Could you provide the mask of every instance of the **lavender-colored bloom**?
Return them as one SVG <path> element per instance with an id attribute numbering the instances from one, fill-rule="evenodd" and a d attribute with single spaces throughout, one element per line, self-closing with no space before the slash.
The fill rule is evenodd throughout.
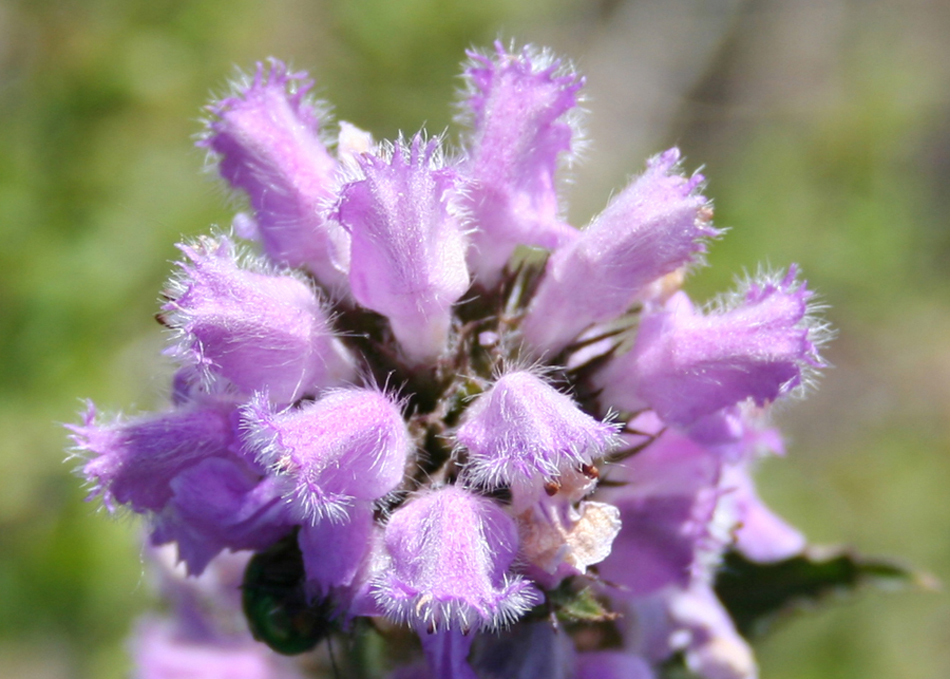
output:
<path id="1" fill-rule="evenodd" d="M 102 422 L 91 404 L 81 424 L 69 427 L 83 475 L 111 512 L 120 504 L 146 516 L 152 545 L 168 544 L 189 575 L 231 573 L 208 591 L 169 576 L 163 593 L 173 601 L 174 623 L 144 628 L 137 649 L 142 679 L 198 678 L 291 679 L 297 672 L 252 645 L 249 632 L 279 653 L 304 652 L 373 627 L 372 643 L 348 643 L 347 668 L 400 679 L 652 679 L 676 653 L 704 679 L 755 679 L 755 661 L 711 588 L 727 547 L 756 562 L 782 559 L 803 549 L 804 538 L 764 506 L 749 476 L 757 456 L 782 449 L 780 436 L 762 422 L 772 401 L 803 385 L 816 367 L 823 329 L 811 318 L 810 293 L 794 277 L 761 278 L 712 310 L 696 311 L 678 289 L 716 231 L 700 175 L 682 175 L 677 148 L 661 154 L 581 233 L 561 221 L 555 185 L 558 166 L 577 152 L 576 117 L 582 79 L 540 50 L 506 50 L 499 42 L 489 56 L 471 55 L 462 115 L 472 130 L 447 164 L 440 143 L 420 135 L 376 145 L 369 134 L 341 121 L 334 158 L 321 140 L 322 115 L 305 96 L 311 83 L 275 61 L 215 105 L 203 140 L 226 180 L 250 198 L 251 212 L 234 217 L 233 231 L 263 245 L 263 256 L 241 255 L 228 235 L 187 243 L 158 319 L 175 334 L 166 354 L 177 360 L 168 413 Z M 552 250 L 546 263 L 527 258 L 513 271 L 506 264 L 520 244 Z M 371 646 L 375 657 L 403 665 L 382 667 L 362 655 Z M 298 665 L 318 672 L 320 652 Z"/>
<path id="2" fill-rule="evenodd" d="M 576 662 L 576 671 L 573 679 L 654 679 L 655 674 L 644 659 L 631 653 L 618 651 L 596 651 L 578 654 Z"/>
<path id="3" fill-rule="evenodd" d="M 447 486 L 421 495 L 395 512 L 386 528 L 385 543 L 392 565 L 376 583 L 376 600 L 390 618 L 408 623 L 417 629 L 468 631 L 497 627 L 512 622 L 539 600 L 532 584 L 508 572 L 518 550 L 517 529 L 512 519 L 494 502 L 456 486 Z"/>
<path id="4" fill-rule="evenodd" d="M 350 588 L 357 579 L 371 545 L 371 533 L 374 529 L 373 508 L 369 502 L 363 502 L 350 507 L 345 521 L 320 521 L 313 525 L 307 524 L 302 526 L 298 535 L 298 543 L 302 554 L 308 582 L 317 595 L 326 597 L 334 588 Z"/>
<path id="5" fill-rule="evenodd" d="M 151 539 L 154 546 L 174 542 L 178 545 L 179 559 L 186 563 L 189 574 L 201 574 L 210 561 L 224 549 L 236 550 L 263 549 L 277 541 L 291 530 L 293 523 L 279 493 L 279 487 L 273 478 L 262 478 L 245 464 L 222 458 L 209 458 L 179 474 L 171 482 L 172 498 L 154 518 Z"/>
<path id="6" fill-rule="evenodd" d="M 172 282 L 169 301 L 163 306 L 165 322 L 177 331 L 177 339 L 168 352 L 209 384 L 223 378 L 239 392 L 246 395 L 265 389 L 276 402 L 290 402 L 321 387 L 337 384 L 354 376 L 352 360 L 333 334 L 327 314 L 311 287 L 297 277 L 289 274 L 272 274 L 239 266 L 231 241 L 223 237 L 217 240 L 203 239 L 194 245 L 179 246 L 191 262 L 179 262 L 181 274 Z"/>
<path id="7" fill-rule="evenodd" d="M 622 530 L 614 541 L 610 555 L 597 567 L 607 581 L 623 586 L 617 593 L 626 596 L 643 596 L 672 583 L 686 586 L 699 563 L 701 552 L 711 538 L 710 527 L 720 495 L 722 459 L 676 431 L 668 430 L 640 454 L 611 469 L 608 477 L 612 482 L 625 484 L 601 495 L 619 509 Z"/>
<path id="8" fill-rule="evenodd" d="M 148 619 L 141 622 L 132 643 L 132 654 L 135 667 L 132 675 L 133 679 L 299 679 L 303 676 L 290 664 L 279 658 L 249 637 L 236 639 L 192 638 L 182 632 L 169 622 L 153 619 Z"/>
<path id="9" fill-rule="evenodd" d="M 688 588 L 667 593 L 666 598 L 672 628 L 686 633 L 677 635 L 679 650 L 683 650 L 687 666 L 693 673 L 706 679 L 757 679 L 758 672 L 753 653 L 747 642 L 738 634 L 730 617 L 709 584 L 698 581 L 691 584 Z"/>
<path id="10" fill-rule="evenodd" d="M 721 233 L 710 225 L 711 212 L 708 202 L 697 190 L 704 178 L 699 173 L 687 178 L 677 172 L 681 154 L 674 148 L 648 160 L 647 171 L 616 196 L 578 239 L 553 254 L 524 324 L 524 337 L 538 354 L 554 355 L 591 324 L 610 320 L 620 316 L 649 284 L 664 275 L 693 262 L 705 251 L 704 240 Z"/>
<path id="11" fill-rule="evenodd" d="M 363 306 L 389 318 L 393 333 L 408 358 L 415 363 L 429 363 L 446 348 L 451 320 L 451 308 L 470 285 L 465 259 L 467 240 L 453 196 L 459 178 L 453 170 L 443 167 L 437 140 L 425 141 L 417 134 L 408 146 L 400 142 L 393 146 L 390 159 L 361 155 L 360 166 L 365 179 L 344 185 L 334 217 L 350 232 L 352 239 L 350 281 L 352 296 Z"/>
<path id="12" fill-rule="evenodd" d="M 90 497 L 100 495 L 110 512 L 115 510 L 116 503 L 129 505 L 135 512 L 160 511 L 172 496 L 171 481 L 183 471 L 210 457 L 228 457 L 235 440 L 227 409 L 219 406 L 194 406 L 159 415 L 145 416 L 126 421 L 120 419 L 108 424 L 96 423 L 96 407 L 89 401 L 82 425 L 69 425 L 76 455 L 86 459 L 80 471 L 92 486 Z"/>
<path id="13" fill-rule="evenodd" d="M 808 371 L 823 365 L 817 351 L 823 334 L 809 313 L 808 301 L 812 294 L 797 280 L 794 266 L 784 277 L 751 282 L 733 300 L 712 313 L 704 314 L 695 311 L 684 293 L 675 294 L 662 312 L 644 315 L 633 350 L 617 359 L 598 376 L 604 401 L 632 411 L 649 406 L 670 424 L 688 425 L 705 416 L 749 398 L 761 407 L 802 384 Z"/>
<path id="14" fill-rule="evenodd" d="M 285 497 L 300 521 L 314 524 L 325 519 L 340 522 L 346 521 L 350 507 L 359 502 L 371 502 L 387 494 L 401 482 L 412 445 L 398 406 L 383 392 L 368 387 L 331 390 L 318 401 L 275 412 L 264 395 L 256 395 L 242 411 L 246 449 L 283 481 Z"/>
<path id="15" fill-rule="evenodd" d="M 457 442 L 467 450 L 466 476 L 477 485 L 489 488 L 507 486 L 511 488 L 518 508 L 524 508 L 537 499 L 546 483 L 556 483 L 561 474 L 573 468 L 589 467 L 595 459 L 612 450 L 618 443 L 618 425 L 599 421 L 582 411 L 570 397 L 559 392 L 536 375 L 526 371 L 513 371 L 501 377 L 469 407 L 465 421 L 456 434 Z"/>
<path id="16" fill-rule="evenodd" d="M 243 216 L 244 227 L 256 232 L 269 256 L 277 263 L 308 268 L 324 285 L 334 289 L 345 285 L 349 242 L 346 232 L 324 216 L 324 207 L 331 199 L 337 165 L 318 135 L 321 113 L 305 96 L 313 83 L 302 73 L 290 73 L 280 61 L 272 60 L 268 67 L 260 63 L 252 80 L 238 87 L 235 93 L 209 106 L 213 119 L 208 124 L 207 134 L 199 143 L 219 155 L 219 172 L 233 186 L 246 192 L 255 213 L 252 226 L 247 215 Z"/>
<path id="17" fill-rule="evenodd" d="M 523 243 L 555 250 L 577 237 L 577 231 L 560 219 L 555 177 L 560 155 L 572 152 L 572 137 L 576 137 L 572 117 L 583 80 L 546 54 L 526 48 L 519 53 L 508 53 L 499 41 L 494 59 L 471 52 L 472 63 L 465 72 L 469 90 L 463 104 L 463 118 L 474 124 L 466 170 L 474 181 L 466 196 L 466 203 L 478 228 L 473 234 L 469 261 L 477 280 L 485 286 L 493 286 L 516 246 Z"/>

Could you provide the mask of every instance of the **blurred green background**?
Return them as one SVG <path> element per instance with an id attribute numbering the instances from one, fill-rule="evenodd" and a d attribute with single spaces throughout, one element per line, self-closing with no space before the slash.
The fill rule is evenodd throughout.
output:
<path id="1" fill-rule="evenodd" d="M 119 678 L 128 672 L 124 638 L 134 617 L 151 603 L 139 555 L 138 523 L 127 516 L 111 521 L 89 504 L 64 458 L 65 433 L 56 423 L 76 421 L 82 397 L 125 413 L 162 406 L 169 369 L 158 356 L 164 338 L 151 317 L 178 238 L 229 223 L 234 208 L 191 144 L 210 91 L 221 92 L 233 70 L 272 54 L 309 70 L 338 115 L 384 138 L 425 127 L 454 134 L 451 103 L 464 48 L 502 37 L 545 44 L 572 59 L 588 77 L 590 147 L 565 191 L 574 223 L 583 224 L 648 156 L 674 143 L 683 147 L 690 170 L 704 163 L 720 226 L 732 227 L 688 286 L 700 300 L 731 286 L 733 276 L 764 261 L 778 268 L 797 261 L 830 306 L 827 316 L 840 333 L 827 354 L 834 365 L 810 399 L 777 415 L 789 434 L 789 455 L 761 470 L 765 497 L 818 543 L 844 542 L 872 555 L 896 555 L 950 583 L 950 189 L 950 4 L 943 0 L 890 2 L 833 0 L 351 0 L 0 0 L 0 678 Z M 950 677 L 950 606 L 945 592 L 869 592 L 787 620 L 758 649 L 764 679 L 938 678 Z"/>

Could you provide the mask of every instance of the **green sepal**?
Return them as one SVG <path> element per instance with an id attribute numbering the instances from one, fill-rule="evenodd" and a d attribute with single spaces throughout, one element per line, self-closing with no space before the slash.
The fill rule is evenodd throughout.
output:
<path id="1" fill-rule="evenodd" d="M 560 588 L 549 593 L 549 601 L 554 606 L 558 619 L 564 622 L 593 623 L 614 621 L 619 615 L 611 611 L 595 596 L 592 588 L 587 587 L 576 591 L 570 589 Z"/>

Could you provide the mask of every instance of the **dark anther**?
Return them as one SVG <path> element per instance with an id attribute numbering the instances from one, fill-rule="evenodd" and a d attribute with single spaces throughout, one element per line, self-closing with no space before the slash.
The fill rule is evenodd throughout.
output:
<path id="1" fill-rule="evenodd" d="M 591 479 L 597 479 L 600 477 L 600 473 L 597 467 L 592 465 L 584 464 L 581 467 L 581 472 L 587 477 Z"/>

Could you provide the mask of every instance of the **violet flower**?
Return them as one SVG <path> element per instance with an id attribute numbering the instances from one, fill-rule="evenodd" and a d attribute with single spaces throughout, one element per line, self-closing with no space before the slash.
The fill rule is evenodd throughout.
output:
<path id="1" fill-rule="evenodd" d="M 284 496 L 302 522 L 315 524 L 323 520 L 346 521 L 349 507 L 358 502 L 370 502 L 384 496 L 400 483 L 412 446 L 398 406 L 384 394 L 373 389 L 352 388 L 330 391 L 315 402 L 277 412 L 273 411 L 264 395 L 259 394 L 244 407 L 241 417 L 246 448 L 285 485 Z"/>
<path id="2" fill-rule="evenodd" d="M 343 186 L 334 216 L 350 232 L 352 239 L 350 278 L 351 292 L 358 303 L 387 317 L 397 341 L 411 362 L 422 363 L 435 359 L 446 347 L 451 321 L 451 307 L 468 288 L 469 278 L 465 262 L 467 243 L 454 190 L 458 181 L 455 171 L 443 167 L 437 139 L 427 142 L 418 134 L 408 146 L 399 141 L 386 159 L 365 154 L 359 158 L 360 168 L 365 178 Z"/>
<path id="3" fill-rule="evenodd" d="M 339 123 L 335 155 L 328 150 L 327 116 L 305 96 L 311 81 L 274 61 L 209 108 L 213 116 L 199 145 L 210 150 L 225 181 L 248 196 L 252 213 L 235 216 L 235 236 L 216 235 L 185 244 L 158 319 L 172 332 L 167 352 L 177 363 L 167 411 L 126 419 L 102 419 L 90 404 L 80 424 L 69 426 L 81 474 L 111 512 L 124 506 L 146 518 L 151 544 L 172 544 L 189 575 L 212 574 L 233 558 L 247 563 L 240 589 L 247 629 L 219 631 L 203 607 L 179 605 L 172 621 L 141 626 L 136 647 L 139 677 L 157 679 L 179 676 L 281 679 L 317 670 L 323 640 L 343 642 L 342 676 L 454 679 L 655 678 L 678 657 L 705 679 L 752 679 L 755 661 L 711 586 L 729 548 L 761 563 L 800 553 L 805 538 L 766 508 L 750 474 L 763 449 L 780 450 L 780 436 L 761 422 L 772 402 L 798 391 L 824 363 L 818 353 L 826 333 L 794 268 L 785 277 L 758 277 L 727 301 L 700 312 L 680 289 L 684 273 L 701 261 L 708 241 L 718 236 L 701 175 L 684 172 L 679 149 L 664 151 L 581 232 L 563 222 L 556 172 L 577 153 L 582 78 L 543 51 L 496 46 L 491 55 L 470 54 L 461 117 L 472 126 L 458 152 L 422 135 L 380 144 L 349 123 Z M 547 260 L 509 261 L 518 245 L 547 250 Z M 268 647 L 281 654 L 312 653 L 305 663 L 276 662 Z M 247 255 L 238 238 L 255 240 L 263 252 Z"/>
<path id="4" fill-rule="evenodd" d="M 469 54 L 472 61 L 465 72 L 468 88 L 462 107 L 462 120 L 474 126 L 468 144 L 469 156 L 464 168 L 474 182 L 464 197 L 477 227 L 472 236 L 473 244 L 469 259 L 477 280 L 485 287 L 493 287 L 517 245 L 531 245 L 553 250 L 575 239 L 578 233 L 560 219 L 555 177 L 561 154 L 569 155 L 578 142 L 576 107 L 583 80 L 549 55 L 526 48 L 519 53 L 506 51 L 500 42 L 495 43 L 495 59 L 473 52 Z"/>
<path id="5" fill-rule="evenodd" d="M 679 174 L 680 152 L 674 148 L 648 160 L 646 172 L 610 201 L 606 208 L 576 240 L 554 252 L 525 321 L 525 338 L 538 353 L 557 353 L 592 323 L 609 321 L 623 314 L 650 283 L 681 267 L 696 262 L 705 249 L 705 240 L 721 234 L 709 224 L 712 213 L 707 199 L 697 192 L 704 178 L 697 174 L 687 178 Z"/>
<path id="6" fill-rule="evenodd" d="M 344 286 L 348 257 L 348 236 L 338 225 L 324 218 L 325 204 L 330 200 L 338 166 L 318 134 L 326 113 L 306 96 L 313 83 L 303 73 L 290 73 L 281 61 L 271 60 L 267 66 L 259 62 L 254 76 L 237 86 L 232 94 L 210 105 L 208 109 L 212 115 L 206 134 L 199 144 L 211 150 L 218 161 L 220 174 L 233 186 L 246 192 L 254 212 L 254 218 L 242 215 L 245 233 L 260 239 L 267 255 L 276 263 L 308 268 L 326 287 L 337 288 Z"/>
<path id="7" fill-rule="evenodd" d="M 514 371 L 500 377 L 487 392 L 476 398 L 467 411 L 465 422 L 458 428 L 456 439 L 467 455 L 466 476 L 476 485 L 489 488 L 508 486 L 513 493 L 515 509 L 524 509 L 538 500 L 545 485 L 556 490 L 560 483 L 560 477 L 573 469 L 591 468 L 595 459 L 602 457 L 620 443 L 617 434 L 618 425 L 600 421 L 583 412 L 568 396 L 559 392 L 540 378 L 527 371 Z"/>
<path id="8" fill-rule="evenodd" d="M 352 359 L 333 333 L 327 313 L 314 291 L 304 280 L 288 273 L 271 274 L 259 266 L 241 267 L 229 238 L 204 239 L 193 245 L 179 246 L 191 262 L 179 262 L 181 273 L 170 285 L 169 300 L 163 307 L 163 322 L 176 331 L 177 337 L 167 352 L 197 374 L 202 382 L 208 384 L 222 380 L 247 397 L 256 391 L 266 391 L 278 402 L 290 402 L 321 388 L 341 383 L 354 375 Z"/>

